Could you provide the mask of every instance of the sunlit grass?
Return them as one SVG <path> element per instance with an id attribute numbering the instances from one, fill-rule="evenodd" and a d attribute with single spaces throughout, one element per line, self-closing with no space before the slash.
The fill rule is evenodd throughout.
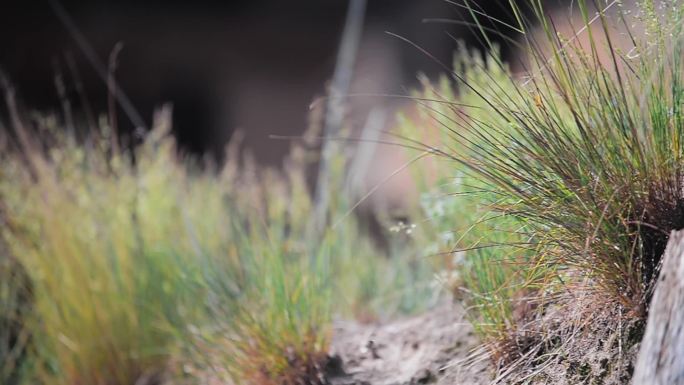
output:
<path id="1" fill-rule="evenodd" d="M 4 168 L 0 172 L 0 198 L 8 255 L 25 271 L 34 295 L 26 304 L 30 311 L 19 320 L 22 342 L 30 342 L 16 362 L 7 359 L 2 369 L 3 380 L 16 375 L 18 367 L 26 374 L 21 383 L 120 385 L 200 382 L 218 379 L 232 383 L 274 384 L 323 383 L 330 340 L 332 315 L 358 316 L 366 319 L 423 307 L 429 302 L 422 299 L 431 290 L 415 290 L 415 282 L 430 283 L 432 264 L 416 264 L 416 250 L 406 246 L 388 256 L 376 246 L 349 209 L 354 203 L 344 193 L 348 158 L 340 152 L 331 162 L 332 195 L 329 216 L 339 223 L 333 228 L 313 229 L 313 203 L 305 177 L 313 156 L 303 145 L 295 144 L 281 171 L 258 167 L 249 157 L 238 159 L 237 142 L 231 144 L 225 164 L 200 164 L 181 158 L 169 133 L 169 116 L 161 113 L 141 145 L 124 152 L 113 150 L 106 126 L 82 143 L 62 132 L 57 116 L 39 116 L 30 122 L 38 128 L 14 127 L 25 139 L 1 153 Z M 2 280 L 2 306 L 8 308 L 8 322 L 15 322 L 17 285 L 9 280 Z"/>
<path id="2" fill-rule="evenodd" d="M 679 1 L 663 2 L 643 1 L 634 13 L 622 13 L 619 2 L 595 2 L 598 9 L 614 8 L 609 12 L 592 13 L 588 2 L 578 1 L 570 34 L 563 35 L 555 28 L 567 20 L 552 19 L 537 1 L 528 3 L 534 14 L 533 20 L 524 19 L 522 10 L 514 5 L 511 11 L 518 17 L 521 45 L 528 55 L 524 76 L 513 76 L 492 49 L 486 62 L 476 59 L 464 66 L 459 62 L 451 75 L 453 92 L 429 87 L 428 92 L 437 102 L 423 103 L 442 134 L 441 141 L 432 143 L 432 151 L 448 163 L 446 176 L 459 180 L 445 190 L 467 196 L 453 199 L 446 224 L 458 230 L 454 249 L 465 249 L 465 284 L 485 336 L 498 342 L 517 332 L 520 320 L 515 319 L 516 298 L 525 298 L 529 304 L 562 296 L 579 286 L 602 297 L 604 305 L 621 307 L 626 318 L 643 320 L 669 232 L 684 227 L 682 155 L 682 44 L 681 17 L 684 7 Z M 506 247 L 473 250 L 473 246 L 501 243 Z M 482 242 L 466 242 L 474 237 Z M 467 203 L 474 195 L 476 204 Z"/>
<path id="3" fill-rule="evenodd" d="M 28 272 L 35 292 L 31 318 L 24 321 L 32 334 L 33 365 L 37 381 L 54 384 L 131 384 L 141 380 L 151 384 L 165 382 L 181 350 L 185 326 L 200 315 L 202 301 L 195 301 L 203 293 L 192 284 L 199 276 L 189 243 L 182 238 L 183 222 L 177 206 L 179 190 L 174 188 L 173 174 L 161 172 L 172 151 L 167 142 L 157 163 L 141 164 L 135 168 L 121 155 L 108 160 L 106 151 L 96 149 L 88 153 L 64 141 L 53 147 L 44 156 L 35 148 L 29 168 L 21 157 L 6 156 L 2 179 L 2 198 L 7 208 L 6 219 L 12 230 L 5 233 L 11 252 Z M 147 148 L 138 153 L 144 159 Z"/>

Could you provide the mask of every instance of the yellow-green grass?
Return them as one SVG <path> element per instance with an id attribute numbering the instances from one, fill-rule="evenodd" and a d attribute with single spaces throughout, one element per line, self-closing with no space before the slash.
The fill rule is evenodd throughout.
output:
<path id="1" fill-rule="evenodd" d="M 236 148 L 231 148 L 224 164 L 201 166 L 179 157 L 169 130 L 169 118 L 162 113 L 141 145 L 127 152 L 114 152 L 105 127 L 82 144 L 63 133 L 56 117 L 38 117 L 35 121 L 41 135 L 25 127 L 14 127 L 23 139 L 17 148 L 3 149 L 0 176 L 0 198 L 7 255 L 25 270 L 34 295 L 20 322 L 29 347 L 16 363 L 7 360 L 0 377 L 4 384 L 22 368 L 21 384 L 114 385 L 203 382 L 215 378 L 236 383 L 275 384 L 320 380 L 328 349 L 332 314 L 371 316 L 428 302 L 421 299 L 428 290 L 413 290 L 413 282 L 427 282 L 432 276 L 431 264 L 417 270 L 404 259 L 418 254 L 407 247 L 391 258 L 377 249 L 355 217 L 347 214 L 354 202 L 343 194 L 348 159 L 340 153 L 332 160 L 330 174 L 334 185 L 329 216 L 339 223 L 334 229 L 312 229 L 313 204 L 305 178 L 312 154 L 303 147 L 295 144 L 281 171 L 258 168 L 249 158 L 238 160 Z M 22 288 L 3 279 L 1 305 L 16 313 L 16 291 Z"/>
<path id="2" fill-rule="evenodd" d="M 165 171 L 172 149 L 168 143 L 150 143 L 138 153 L 139 165 L 135 168 L 119 153 L 109 159 L 103 148 L 96 148 L 88 153 L 56 135 L 58 142 L 43 155 L 38 148 L 23 149 L 32 153 L 28 165 L 22 156 L 5 154 L 0 186 L 8 230 L 3 232 L 12 255 L 23 265 L 33 283 L 34 293 L 31 315 L 25 322 L 32 335 L 31 358 L 34 373 L 26 383 L 75 384 L 132 384 L 145 379 L 150 383 L 159 383 L 167 378 L 180 354 L 186 326 L 198 320 L 204 293 L 195 283 L 200 274 L 189 237 L 184 236 L 186 224 L 178 204 L 184 192 L 174 178 L 179 176 Z M 162 155 L 150 159 L 146 151 L 154 151 Z"/>

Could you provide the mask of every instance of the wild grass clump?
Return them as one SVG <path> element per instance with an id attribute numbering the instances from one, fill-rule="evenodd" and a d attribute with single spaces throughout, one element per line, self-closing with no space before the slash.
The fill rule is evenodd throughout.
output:
<path id="1" fill-rule="evenodd" d="M 176 200 L 181 191 L 174 187 L 173 175 L 163 171 L 173 149 L 166 143 L 149 143 L 138 154 L 139 164 L 135 167 L 121 154 L 111 155 L 101 147 L 92 148 L 87 152 L 56 133 L 45 151 L 42 147 L 25 148 L 23 153 L 4 154 L 0 188 L 7 226 L 3 233 L 11 253 L 26 272 L 33 287 L 34 297 L 26 304 L 32 311 L 21 323 L 31 334 L 31 352 L 25 357 L 33 366 L 26 383 L 75 384 L 164 384 L 175 370 L 174 365 L 181 357 L 185 327 L 201 319 L 203 291 L 197 286 L 199 270 L 184 230 L 184 222 Z M 159 151 L 153 162 L 146 151 Z M 106 146 L 104 139 L 95 146 Z"/>
<path id="2" fill-rule="evenodd" d="M 221 175 L 226 184 L 234 186 L 224 197 L 224 204 L 232 215 L 226 217 L 224 228 L 231 240 L 226 254 L 231 264 L 226 264 L 220 257 L 207 260 L 205 279 L 212 297 L 209 303 L 210 325 L 205 333 L 197 334 L 195 342 L 199 351 L 208 351 L 208 361 L 195 363 L 219 379 L 240 383 L 263 385 L 325 384 L 333 315 L 357 316 L 363 319 L 404 309 L 407 303 L 421 302 L 421 291 L 401 286 L 406 282 L 399 279 L 412 267 L 407 265 L 407 254 L 386 255 L 375 247 L 365 230 L 349 212 L 354 203 L 345 193 L 347 159 L 341 153 L 331 158 L 329 174 L 331 183 L 328 216 L 337 224 L 321 229 L 314 227 L 315 202 L 306 183 L 306 174 L 312 153 L 303 143 L 294 143 L 290 155 L 284 162 L 283 173 L 260 169 L 247 161 L 239 172 L 234 168 L 225 168 Z M 432 275 L 424 269 L 422 278 L 428 282 Z"/>
<path id="3" fill-rule="evenodd" d="M 515 298 L 523 298 L 540 316 L 546 308 L 537 304 L 557 303 L 557 297 L 576 298 L 578 288 L 595 293 L 593 306 L 618 306 L 626 319 L 644 319 L 669 232 L 684 227 L 684 181 L 682 155 L 683 112 L 682 17 L 684 6 L 680 1 L 659 2 L 642 1 L 635 13 L 625 12 L 617 1 L 591 3 L 579 1 L 574 9 L 575 19 L 553 19 L 538 2 L 529 2 L 535 18 L 527 20 L 518 6 L 511 6 L 519 25 L 503 26 L 520 32 L 521 47 L 529 54 L 522 75 L 513 75 L 492 49 L 486 62 L 474 60 L 464 69 L 458 65 L 451 74 L 456 95 L 435 96 L 437 106 L 425 103 L 446 138 L 429 149 L 454 165 L 455 173 L 468 176 L 467 183 L 489 211 L 490 230 L 499 228 L 498 221 L 503 220 L 513 224 L 490 234 L 470 229 L 465 237 L 481 238 L 484 244 L 497 245 L 497 238 L 514 232 L 515 237 L 502 240 L 512 253 L 493 248 L 479 263 L 473 248 L 466 245 L 466 277 L 471 270 L 473 279 L 467 284 L 483 324 L 505 325 L 505 329 L 483 329 L 495 341 L 514 334 L 518 328 L 502 321 L 509 318 L 515 323 Z M 512 265 L 499 263 L 516 254 L 514 272 L 527 271 L 523 276 L 503 270 Z M 563 35 L 556 26 L 569 21 L 570 32 Z"/>
<path id="4" fill-rule="evenodd" d="M 157 126 L 133 155 L 112 153 L 105 136 L 96 137 L 95 147 L 83 148 L 54 128 L 43 133 L 44 144 L 3 155 L 7 166 L 0 177 L 0 190 L 9 226 L 3 232 L 12 253 L 26 270 L 35 289 L 35 298 L 29 301 L 30 317 L 7 321 L 29 331 L 34 345 L 25 360 L 33 366 L 26 381 L 56 384 L 162 384 L 188 377 L 199 382 L 203 376 L 227 372 L 235 383 L 273 384 L 314 382 L 322 376 L 328 349 L 332 277 L 332 253 L 342 253 L 339 244 L 330 244 L 331 235 L 316 243 L 305 237 L 310 204 L 302 175 L 292 170 L 288 178 L 248 166 L 240 172 L 234 156 L 220 172 L 194 169 L 179 162 L 173 140 L 168 134 L 168 118 L 161 115 Z M 338 255 L 340 263 L 358 257 L 373 258 L 372 247 L 360 241 L 355 254 Z M 3 288 L 16 291 L 22 287 L 3 280 Z M 23 309 L 11 303 L 6 304 L 14 312 Z M 207 364 L 218 370 L 202 372 Z"/>
<path id="5" fill-rule="evenodd" d="M 37 114 L 22 117 L 13 106 L 10 93 L 8 103 L 13 120 L 9 146 L 0 151 L 3 167 L 0 171 L 1 236 L 8 246 L 2 249 L 0 292 L 1 324 L 12 326 L 1 330 L 2 383 L 31 384 L 158 385 L 163 383 L 221 381 L 244 384 L 325 384 L 332 315 L 357 315 L 366 319 L 425 303 L 407 282 L 430 281 L 431 269 L 404 263 L 413 250 L 405 246 L 400 254 L 389 255 L 375 247 L 368 233 L 351 213 L 352 199 L 345 195 L 348 159 L 340 152 L 330 161 L 331 196 L 328 216 L 338 223 L 334 228 L 313 228 L 314 204 L 306 178 L 313 151 L 296 142 L 281 171 L 259 167 L 247 156 L 239 158 L 239 135 L 229 148 L 226 162 L 219 165 L 201 163 L 180 157 L 171 134 L 168 110 L 162 110 L 139 147 L 119 151 L 106 125 L 81 142 L 63 131 L 58 116 Z M 17 271 L 24 271 L 25 282 L 12 279 Z"/>
<path id="6" fill-rule="evenodd" d="M 475 158 L 467 160 L 469 167 L 489 181 L 507 198 L 500 207 L 526 223 L 536 235 L 537 260 L 549 266 L 562 266 L 590 279 L 592 286 L 619 303 L 633 316 L 643 317 L 669 231 L 683 227 L 682 154 L 681 18 L 683 7 L 678 1 L 655 14 L 654 2 L 642 2 L 647 20 L 645 36 L 633 35 L 631 53 L 621 52 L 615 45 L 619 35 L 610 26 L 609 16 L 601 10 L 594 18 L 582 1 L 578 4 L 589 41 L 589 48 L 557 35 L 551 20 L 545 17 L 541 7 L 535 7 L 542 29 L 551 45 L 551 51 L 532 51 L 533 69 L 513 95 L 494 93 L 491 88 L 482 91 L 499 120 L 490 126 L 475 124 L 485 145 L 469 149 Z M 534 39 L 526 34 L 529 47 L 534 47 Z M 600 51 L 607 52 L 608 60 L 600 60 Z"/>
<path id="7" fill-rule="evenodd" d="M 225 207 L 232 215 L 226 216 L 223 229 L 229 238 L 225 255 L 207 258 L 204 277 L 211 295 L 208 308 L 210 321 L 205 333 L 197 333 L 195 341 L 199 354 L 206 355 L 206 361 L 198 360 L 196 364 L 220 379 L 249 384 L 276 384 L 323 383 L 329 347 L 332 294 L 337 282 L 334 272 L 342 273 L 340 263 L 357 257 L 345 252 L 340 243 L 333 243 L 333 234 L 326 234 L 320 239 L 309 238 L 311 232 L 312 204 L 304 182 L 304 169 L 301 163 L 302 148 L 296 148 L 287 164 L 285 175 L 259 170 L 247 164 L 244 172 L 229 175 L 238 169 L 225 169 L 220 178 L 233 186 L 223 197 Z M 372 257 L 370 244 L 360 243 L 359 254 Z M 339 233 L 347 234 L 348 226 Z"/>
<path id="8" fill-rule="evenodd" d="M 7 167 L 2 170 L 0 189 L 9 228 L 2 233 L 35 287 L 35 297 L 28 305 L 32 314 L 18 323 L 31 333 L 35 345 L 26 359 L 33 366 L 27 383 L 74 384 L 161 384 L 191 376 L 192 381 L 201 381 L 201 376 L 227 372 L 235 383 L 272 384 L 317 382 L 322 376 L 328 349 L 332 277 L 331 254 L 341 252 L 338 244 L 330 244 L 331 235 L 316 243 L 305 237 L 310 204 L 302 175 L 292 170 L 289 179 L 248 166 L 240 172 L 234 156 L 220 172 L 196 170 L 179 162 L 166 117 L 161 115 L 157 126 L 133 155 L 112 153 L 104 135 L 94 141 L 96 147 L 84 148 L 55 130 L 45 144 L 4 155 Z M 355 255 L 338 255 L 340 263 L 358 257 L 373 258 L 372 248 L 361 241 Z M 3 288 L 15 290 L 22 287 L 3 280 Z M 207 367 L 219 368 L 212 373 L 195 370 Z M 11 311 L 21 309 L 8 302 Z"/>
<path id="9" fill-rule="evenodd" d="M 261 254 L 242 254 L 255 259 L 255 264 L 248 268 L 249 283 L 235 303 L 214 304 L 211 308 L 214 332 L 204 343 L 208 345 L 213 365 L 219 368 L 214 374 L 231 380 L 237 383 L 256 384 L 314 384 L 325 383 L 330 337 L 332 283 L 330 274 L 322 264 L 332 256 L 327 254 L 313 255 L 311 261 L 298 257 L 298 262 L 280 260 L 282 248 L 267 243 L 253 248 L 249 252 Z M 293 251 L 287 258 L 299 252 Z"/>

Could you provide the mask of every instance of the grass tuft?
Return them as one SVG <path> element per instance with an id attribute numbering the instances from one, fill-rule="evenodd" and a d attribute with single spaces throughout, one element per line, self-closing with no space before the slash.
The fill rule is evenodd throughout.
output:
<path id="1" fill-rule="evenodd" d="M 168 380 L 175 361 L 180 355 L 185 324 L 193 321 L 202 309 L 191 300 L 200 293 L 192 286 L 192 277 L 196 274 L 189 253 L 184 253 L 178 239 L 170 242 L 162 236 L 177 232 L 181 222 L 170 198 L 175 191 L 169 188 L 170 175 L 158 172 L 163 163 L 141 165 L 136 168 L 124 157 L 116 154 L 111 158 L 101 148 L 87 153 L 56 134 L 54 143 L 45 150 L 38 148 L 24 148 L 31 153 L 31 167 L 27 167 L 23 157 L 5 154 L 0 189 L 8 226 L 3 233 L 11 253 L 26 271 L 33 287 L 34 297 L 30 302 L 31 314 L 21 322 L 32 336 L 31 353 L 26 357 L 32 367 L 28 382 L 72 385 L 77 384 L 161 384 Z M 161 152 L 168 155 L 172 149 L 168 144 Z"/>
<path id="2" fill-rule="evenodd" d="M 140 145 L 130 150 L 115 150 L 107 127 L 97 128 L 83 143 L 64 133 L 59 116 L 35 114 L 29 120 L 8 104 L 13 116 L 14 141 L 0 151 L 0 205 L 2 246 L 0 264 L 0 382 L 15 385 L 34 384 L 153 385 L 218 381 L 245 384 L 324 384 L 333 315 L 373 318 L 426 306 L 429 291 L 418 287 L 431 279 L 433 265 L 414 260 L 416 252 L 406 241 L 391 254 L 377 249 L 357 217 L 347 215 L 353 205 L 344 192 L 349 159 L 342 152 L 330 159 L 331 190 L 329 216 L 339 222 L 333 230 L 313 231 L 313 205 L 306 178 L 313 154 L 298 142 L 280 171 L 259 167 L 247 156 L 239 160 L 237 141 L 231 144 L 225 164 L 202 164 L 180 157 L 170 133 L 169 110 L 162 110 Z"/>
<path id="3" fill-rule="evenodd" d="M 684 6 L 680 1 L 657 2 L 641 1 L 635 12 L 629 13 L 620 1 L 575 1 L 574 16 L 564 20 L 547 12 L 538 1 L 527 3 L 534 17 L 529 21 L 520 7 L 511 2 L 511 12 L 517 16 L 522 46 L 526 48 L 527 60 L 521 62 L 522 74 L 513 75 L 492 46 L 484 61 L 478 55 L 461 54 L 448 85 L 437 88 L 428 85 L 426 92 L 433 103 L 421 103 L 442 134 L 440 141 L 426 145 L 446 163 L 447 177 L 460 179 L 446 188 L 455 193 L 453 218 L 445 220 L 459 233 L 449 247 L 464 251 L 464 285 L 476 310 L 474 318 L 484 336 L 504 352 L 534 318 L 542 318 L 548 306 L 571 301 L 587 290 L 594 293 L 594 306 L 616 306 L 625 319 L 644 320 L 669 232 L 684 227 L 683 113 L 682 18 Z M 477 204 L 468 203 L 475 195 Z M 473 209 L 477 214 L 462 214 Z M 561 23 L 570 26 L 561 31 Z"/>

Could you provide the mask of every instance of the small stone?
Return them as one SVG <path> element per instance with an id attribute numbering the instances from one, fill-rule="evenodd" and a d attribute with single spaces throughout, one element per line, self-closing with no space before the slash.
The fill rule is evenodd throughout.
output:
<path id="1" fill-rule="evenodd" d="M 433 382 L 435 379 L 431 371 L 427 369 L 421 369 L 411 380 L 411 384 L 427 384 Z"/>

